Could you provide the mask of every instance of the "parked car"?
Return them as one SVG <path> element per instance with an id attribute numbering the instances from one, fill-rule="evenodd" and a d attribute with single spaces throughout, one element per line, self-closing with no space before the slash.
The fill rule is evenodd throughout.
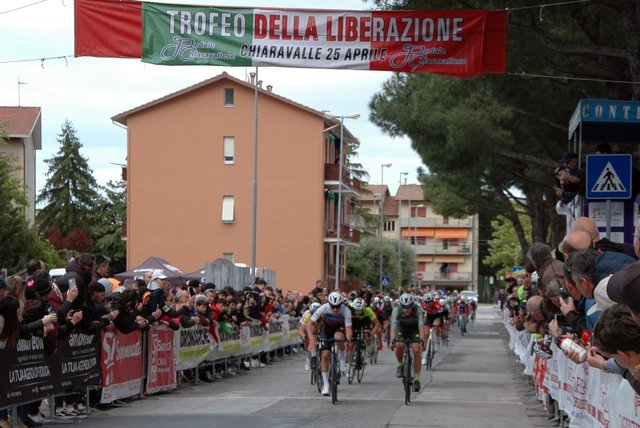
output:
<path id="1" fill-rule="evenodd" d="M 469 290 L 465 290 L 460 293 L 461 297 L 469 298 L 475 301 L 475 303 L 478 303 L 478 297 L 476 292 L 474 291 Z"/>

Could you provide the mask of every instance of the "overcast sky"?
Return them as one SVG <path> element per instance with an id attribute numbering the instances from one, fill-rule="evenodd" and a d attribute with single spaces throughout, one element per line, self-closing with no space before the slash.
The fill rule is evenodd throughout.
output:
<path id="1" fill-rule="evenodd" d="M 14 11 L 9 10 L 35 3 L 40 0 L 2 0 L 0 7 L 0 106 L 37 106 L 42 108 L 43 148 L 37 154 L 37 192 L 46 182 L 46 166 L 43 161 L 59 151 L 58 135 L 65 120 L 71 120 L 83 145 L 82 152 L 100 185 L 120 178 L 120 167 L 115 164 L 126 164 L 126 130 L 112 123 L 112 116 L 217 75 L 224 71 L 242 80 L 253 69 L 206 66 L 160 66 L 144 64 L 138 59 L 72 58 L 16 62 L 12 61 L 73 55 L 73 0 L 50 0 Z M 392 167 L 384 169 L 384 182 L 395 192 L 402 172 L 409 172 L 407 183 L 416 183 L 416 170 L 423 164 L 411 148 L 408 139 L 391 139 L 368 120 L 368 102 L 390 76 L 389 72 L 346 70 L 323 70 L 266 67 L 260 68 L 259 76 L 265 85 L 273 85 L 273 92 L 320 111 L 325 110 L 338 115 L 361 113 L 359 120 L 345 120 L 345 125 L 362 142 L 357 160 L 370 173 L 370 184 L 380 184 L 382 163 L 392 163 Z M 262 6 L 290 8 L 312 8 L 365 10 L 371 7 L 360 0 L 251 0 L 244 2 L 228 0 L 205 1 L 201 0 L 177 1 L 167 2 L 241 7 Z"/>

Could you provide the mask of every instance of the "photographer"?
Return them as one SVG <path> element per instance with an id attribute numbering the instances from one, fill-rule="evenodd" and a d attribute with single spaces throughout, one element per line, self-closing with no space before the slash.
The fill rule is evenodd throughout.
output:
<path id="1" fill-rule="evenodd" d="M 117 311 L 117 315 L 113 321 L 114 326 L 121 332 L 125 334 L 128 334 L 138 329 L 143 329 L 148 326 L 148 322 L 140 313 L 137 309 L 138 294 L 135 290 L 129 289 L 130 290 L 125 290 L 121 293 L 116 293 L 112 294 L 108 306 L 113 311 Z M 158 318 L 162 312 L 158 310 Z"/>

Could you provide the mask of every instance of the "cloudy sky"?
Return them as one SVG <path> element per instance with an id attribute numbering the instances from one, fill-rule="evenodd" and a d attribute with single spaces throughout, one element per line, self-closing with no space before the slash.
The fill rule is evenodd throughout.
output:
<path id="1" fill-rule="evenodd" d="M 117 164 L 126 164 L 126 130 L 112 123 L 112 116 L 219 74 L 224 71 L 242 80 L 253 69 L 204 66 L 157 66 L 143 63 L 138 59 L 73 58 L 73 0 L 3 0 L 0 4 L 0 80 L 0 106 L 38 106 L 42 108 L 43 148 L 37 155 L 37 192 L 45 184 L 47 170 L 43 161 L 59 151 L 58 135 L 65 120 L 72 122 L 83 145 L 82 151 L 100 184 L 119 179 L 120 168 Z M 338 115 L 361 113 L 360 120 L 345 120 L 345 125 L 361 142 L 358 160 L 369 173 L 371 184 L 380 184 L 382 163 L 392 163 L 392 167 L 384 169 L 384 181 L 394 193 L 402 172 L 408 172 L 408 183 L 416 183 L 416 169 L 423 164 L 410 146 L 408 139 L 392 139 L 368 121 L 368 104 L 373 94 L 380 91 L 382 83 L 390 77 L 391 73 L 349 70 L 320 70 L 267 67 L 260 69 L 259 76 L 265 85 L 272 84 L 274 92 L 317 110 L 327 110 Z M 263 6 L 289 8 L 323 8 L 363 10 L 371 7 L 361 0 L 250 0 L 245 2 L 229 0 L 176 0 L 169 3 L 206 4 L 224 6 Z M 39 59 L 64 56 L 68 59 Z"/>

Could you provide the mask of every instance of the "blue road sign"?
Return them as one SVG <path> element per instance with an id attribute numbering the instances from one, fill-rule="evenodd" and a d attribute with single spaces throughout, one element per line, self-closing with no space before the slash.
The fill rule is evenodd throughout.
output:
<path id="1" fill-rule="evenodd" d="M 390 278 L 387 276 L 383 276 L 382 279 L 382 285 L 386 287 L 387 286 L 390 284 Z"/>
<path id="2" fill-rule="evenodd" d="M 629 154 L 617 154 L 613 155 L 588 155 L 586 159 L 586 197 L 589 199 L 626 199 L 631 198 L 631 186 L 632 156 Z"/>

